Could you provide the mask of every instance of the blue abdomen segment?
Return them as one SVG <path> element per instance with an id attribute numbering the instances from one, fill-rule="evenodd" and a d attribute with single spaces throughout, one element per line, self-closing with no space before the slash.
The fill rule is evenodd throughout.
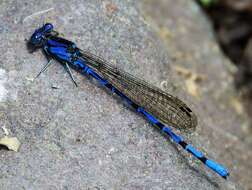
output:
<path id="1" fill-rule="evenodd" d="M 195 149 L 195 148 L 190 145 L 187 145 L 185 148 L 185 149 L 196 157 L 200 160 L 211 169 L 213 170 L 223 177 L 226 178 L 229 174 L 228 170 L 224 167 L 216 162 L 208 159 L 199 151 Z"/>
<path id="2" fill-rule="evenodd" d="M 85 63 L 84 61 L 78 59 L 78 60 L 72 62 L 71 64 L 79 69 L 81 69 L 81 72 L 84 72 L 85 74 L 85 72 L 88 68 Z"/>
<path id="3" fill-rule="evenodd" d="M 210 168 L 215 171 L 224 178 L 226 178 L 229 174 L 228 170 L 226 168 L 219 164 L 211 160 L 206 160 L 206 163 L 205 164 Z"/>

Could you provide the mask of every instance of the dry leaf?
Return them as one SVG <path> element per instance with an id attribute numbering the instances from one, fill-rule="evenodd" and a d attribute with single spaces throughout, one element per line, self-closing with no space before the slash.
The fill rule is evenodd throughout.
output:
<path id="1" fill-rule="evenodd" d="M 188 78 L 192 76 L 192 72 L 190 70 L 180 66 L 176 66 L 174 67 L 177 73 L 182 76 L 186 78 Z"/>
<path id="2" fill-rule="evenodd" d="M 166 40 L 172 37 L 172 33 L 167 29 L 168 28 L 162 27 L 159 32 L 159 34 L 161 37 L 161 38 Z"/>
<path id="3" fill-rule="evenodd" d="M 237 98 L 232 98 L 230 102 L 231 102 L 231 104 L 237 113 L 241 115 L 242 113 L 243 115 L 244 110 L 243 106 L 239 99 Z"/>
<path id="4" fill-rule="evenodd" d="M 19 140 L 15 137 L 8 137 L 6 136 L 0 139 L 0 145 L 2 145 L 6 146 L 9 150 L 13 150 L 13 151 L 17 152 L 20 146 L 20 144 Z"/>
<path id="5" fill-rule="evenodd" d="M 185 83 L 187 88 L 188 93 L 189 93 L 193 96 L 198 98 L 200 96 L 199 87 L 198 83 L 205 79 L 206 77 L 202 75 L 200 75 L 196 73 L 194 73 L 190 70 L 186 68 L 180 66 L 176 66 L 174 67 L 177 73 L 186 79 Z"/>
<path id="6" fill-rule="evenodd" d="M 185 83 L 187 88 L 188 94 L 189 92 L 192 96 L 196 97 L 199 97 L 199 90 L 198 86 L 194 80 L 190 79 L 186 80 Z"/>
<path id="7" fill-rule="evenodd" d="M 8 136 L 9 134 L 9 132 L 7 128 L 5 127 L 7 126 L 2 126 L 2 129 L 5 135 Z"/>
<path id="8" fill-rule="evenodd" d="M 29 81 L 33 82 L 34 80 L 34 78 L 26 77 L 25 77 L 27 81 Z"/>

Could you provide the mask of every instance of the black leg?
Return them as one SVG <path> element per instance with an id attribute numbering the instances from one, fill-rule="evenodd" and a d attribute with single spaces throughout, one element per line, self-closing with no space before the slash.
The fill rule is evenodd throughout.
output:
<path id="1" fill-rule="evenodd" d="M 65 67 L 71 79 L 72 80 L 76 87 L 78 87 L 77 83 L 74 78 L 70 68 L 67 62 L 65 62 Z"/>
<path id="2" fill-rule="evenodd" d="M 36 76 L 37 77 L 33 77 L 35 78 L 32 80 L 34 80 L 40 76 L 43 72 L 45 72 L 48 67 L 52 64 L 53 60 L 52 59 L 47 62 L 47 63 L 40 71 Z"/>

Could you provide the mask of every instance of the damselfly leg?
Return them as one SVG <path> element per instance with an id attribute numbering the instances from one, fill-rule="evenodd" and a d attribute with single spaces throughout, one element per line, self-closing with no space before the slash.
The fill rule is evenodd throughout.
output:
<path id="1" fill-rule="evenodd" d="M 66 70 L 68 73 L 72 81 L 75 85 L 77 87 L 78 87 L 77 83 L 74 78 L 71 70 L 67 62 L 65 62 L 65 66 Z"/>
<path id="2" fill-rule="evenodd" d="M 53 60 L 51 58 L 51 60 L 47 62 L 47 63 L 41 70 L 34 78 L 33 80 L 34 80 L 39 77 L 42 73 L 46 71 L 48 67 L 52 64 Z"/>

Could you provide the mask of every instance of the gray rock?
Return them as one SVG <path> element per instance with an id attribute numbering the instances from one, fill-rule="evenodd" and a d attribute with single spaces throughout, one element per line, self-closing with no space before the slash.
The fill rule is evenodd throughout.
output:
<path id="1" fill-rule="evenodd" d="M 248 188 L 251 182 L 252 167 L 251 163 L 252 153 L 245 139 L 246 135 L 241 128 L 241 123 L 245 123 L 244 117 L 236 113 L 230 102 L 236 95 L 232 86 L 231 65 L 218 49 L 208 21 L 195 3 L 187 0 L 170 1 L 124 1 L 116 0 L 112 2 L 107 0 L 101 1 L 96 0 L 44 1 L 27 0 L 23 1 L 0 1 L 1 18 L 0 23 L 0 68 L 4 74 L 0 78 L 0 88 L 6 91 L 0 94 L 1 123 L 11 131 L 11 135 L 18 137 L 22 144 L 20 151 L 16 153 L 0 149 L 0 189 L 152 189 L 235 189 Z M 231 176 L 226 182 L 161 135 L 158 131 L 151 127 L 145 119 L 132 111 L 98 85 L 88 78 L 75 73 L 80 88 L 75 87 L 60 64 L 54 64 L 51 68 L 33 83 L 29 79 L 35 76 L 47 60 L 40 52 L 29 54 L 25 42 L 34 30 L 45 21 L 53 23 L 58 31 L 81 47 L 103 57 L 119 67 L 156 85 L 161 86 L 161 81 L 166 81 L 166 90 L 186 101 L 199 116 L 199 125 L 196 131 L 190 134 L 181 132 L 190 142 L 213 158 L 230 168 Z M 176 65 L 183 66 L 208 77 L 200 85 L 201 97 L 196 99 L 187 93 L 184 80 L 173 70 Z M 57 85 L 57 90 L 51 87 Z"/>

